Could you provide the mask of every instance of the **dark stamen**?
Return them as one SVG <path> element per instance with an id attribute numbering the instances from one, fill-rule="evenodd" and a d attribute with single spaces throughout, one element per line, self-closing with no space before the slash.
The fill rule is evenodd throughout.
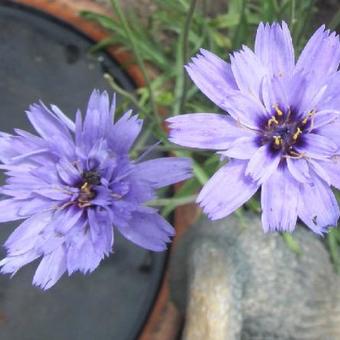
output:
<path id="1" fill-rule="evenodd" d="M 100 178 L 99 174 L 95 171 L 85 171 L 82 176 L 84 181 L 81 186 L 79 195 L 77 200 L 79 208 L 83 208 L 91 205 L 91 200 L 96 197 L 96 193 L 93 187 L 100 184 Z"/>
<path id="2" fill-rule="evenodd" d="M 93 171 L 88 171 L 84 172 L 82 176 L 84 180 L 84 182 L 87 182 L 88 184 L 95 185 L 99 185 L 100 183 L 100 178 L 99 174 L 95 171 L 91 170 Z"/>
<path id="3" fill-rule="evenodd" d="M 281 108 L 277 105 L 273 105 L 272 115 L 265 124 L 262 140 L 262 144 L 271 144 L 273 150 L 281 150 L 284 156 L 296 157 L 301 155 L 295 150 L 294 145 L 298 143 L 302 135 L 307 132 L 310 132 L 310 127 L 313 126 L 313 119 L 314 111 L 311 112 L 301 120 L 293 120 L 297 116 L 290 108 L 287 110 Z"/>

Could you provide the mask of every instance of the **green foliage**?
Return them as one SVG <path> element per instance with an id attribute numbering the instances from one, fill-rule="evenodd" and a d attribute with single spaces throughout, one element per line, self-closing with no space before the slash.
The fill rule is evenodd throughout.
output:
<path id="1" fill-rule="evenodd" d="M 152 130 L 155 137 L 160 138 L 166 147 L 168 145 L 159 119 L 158 108 L 162 107 L 169 115 L 174 115 L 187 112 L 215 112 L 219 110 L 199 93 L 196 87 L 188 79 L 183 66 L 202 47 L 212 51 L 221 57 L 225 57 L 243 44 L 253 45 L 255 29 L 260 21 L 284 20 L 290 23 L 295 43 L 303 42 L 311 29 L 305 22 L 311 22 L 310 17 L 314 12 L 314 0 L 228 0 L 228 9 L 215 15 L 208 15 L 209 1 L 200 1 L 200 6 L 196 5 L 196 0 L 153 0 L 158 9 L 151 13 L 146 23 L 141 21 L 140 17 L 132 10 L 122 13 L 118 0 L 112 0 L 112 5 L 115 15 L 111 17 L 86 11 L 82 12 L 83 17 L 97 22 L 111 33 L 110 37 L 98 43 L 92 50 L 97 51 L 112 44 L 118 44 L 132 52 L 146 79 L 146 86 L 133 95 L 123 92 L 111 77 L 110 82 L 116 92 L 120 93 L 126 101 L 132 103 L 144 117 L 150 116 L 153 121 L 157 121 Z M 157 76 L 150 80 L 145 70 L 145 62 L 154 66 L 157 70 Z M 336 16 L 333 21 L 333 25 L 337 25 L 338 20 Z"/>
<path id="2" fill-rule="evenodd" d="M 338 274 L 340 273 L 340 246 L 339 248 L 340 242 L 340 230 L 336 228 L 331 228 L 327 236 L 327 243 L 331 258 L 333 262 L 335 269 Z"/>
<path id="3" fill-rule="evenodd" d="M 256 28 L 260 21 L 268 22 L 285 20 L 289 24 L 297 52 L 301 49 L 312 30 L 313 17 L 317 11 L 315 0 L 228 0 L 228 9 L 215 15 L 208 14 L 209 1 L 203 0 L 198 7 L 196 0 L 153 0 L 158 9 L 152 13 L 145 24 L 133 10 L 122 11 L 118 0 L 111 0 L 114 16 L 108 16 L 85 11 L 81 13 L 85 18 L 95 21 L 110 32 L 110 37 L 98 43 L 91 51 L 95 52 L 112 44 L 118 44 L 131 52 L 144 75 L 146 86 L 133 93 L 128 93 L 117 84 L 111 75 L 105 75 L 113 89 L 123 97 L 122 104 L 124 108 L 132 104 L 144 118 L 148 119 L 148 125 L 133 151 L 136 155 L 145 150 L 152 134 L 163 143 L 158 146 L 159 151 L 170 151 L 173 155 L 193 157 L 194 163 L 194 178 L 188 181 L 170 198 L 157 200 L 151 204 L 160 206 L 165 217 L 178 206 L 194 200 L 199 189 L 215 171 L 219 165 L 219 159 L 212 153 L 200 151 L 193 152 L 170 144 L 167 140 L 158 111 L 161 107 L 169 116 L 190 112 L 218 112 L 219 110 L 201 94 L 188 78 L 183 66 L 201 47 L 209 50 L 224 58 L 228 58 L 228 54 L 246 44 L 252 47 Z M 334 229 L 327 235 L 327 242 L 336 268 L 340 268 L 340 232 Z M 240 218 L 244 209 L 260 213 L 260 205 L 256 199 L 252 199 L 241 209 L 236 212 Z M 299 254 L 300 247 L 291 235 L 284 233 L 283 238 L 290 249 Z M 146 71 L 146 62 L 157 68 L 157 75 L 150 80 Z M 340 27 L 340 10 L 334 16 L 329 26 L 334 29 Z"/>
<path id="4" fill-rule="evenodd" d="M 297 241 L 293 236 L 291 233 L 285 232 L 286 233 L 282 233 L 283 240 L 284 240 L 289 249 L 297 255 L 301 255 L 303 254 L 298 242 Z"/>
<path id="5" fill-rule="evenodd" d="M 337 12 L 334 15 L 329 25 L 330 28 L 334 30 L 340 28 L 340 7 Z"/>

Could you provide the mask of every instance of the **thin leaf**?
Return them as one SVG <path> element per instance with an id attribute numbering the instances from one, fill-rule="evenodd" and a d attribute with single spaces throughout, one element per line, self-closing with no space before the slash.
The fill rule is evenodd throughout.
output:
<path id="1" fill-rule="evenodd" d="M 281 234 L 286 244 L 290 250 L 291 250 L 298 255 L 302 255 L 302 251 L 300 247 L 298 242 L 294 238 L 292 234 L 287 232 L 285 232 Z"/>

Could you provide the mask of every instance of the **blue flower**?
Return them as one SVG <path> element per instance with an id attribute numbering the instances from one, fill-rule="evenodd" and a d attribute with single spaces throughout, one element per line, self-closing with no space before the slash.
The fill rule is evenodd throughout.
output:
<path id="1" fill-rule="evenodd" d="M 17 129 L 15 135 L 0 133 L 0 158 L 7 175 L 6 183 L 1 189 L 1 193 L 9 197 L 0 202 L 0 222 L 4 222 L 25 219 L 6 241 L 7 256 L 0 262 L 1 272 L 14 274 L 23 266 L 36 259 L 41 258 L 33 280 L 34 284 L 44 289 L 51 288 L 66 270 L 69 275 L 76 271 L 85 273 L 91 272 L 99 265 L 100 261 L 112 251 L 115 228 L 127 239 L 144 248 L 159 252 L 166 249 L 166 244 L 174 234 L 174 228 L 152 208 L 145 205 L 145 202 L 155 199 L 157 189 L 183 180 L 190 177 L 190 160 L 185 158 L 162 158 L 138 162 L 130 161 L 128 152 L 142 129 L 142 121 L 128 111 L 114 123 L 115 100 L 110 106 L 108 94 L 94 90 L 90 98 L 84 120 L 78 110 L 75 123 L 68 118 L 53 104 L 49 110 L 43 103 L 30 106 L 27 116 L 39 136 Z"/>
<path id="2" fill-rule="evenodd" d="M 204 49 L 186 67 L 191 78 L 203 93 L 218 106 L 229 114 L 202 113 L 181 115 L 169 119 L 170 129 L 170 140 L 179 145 L 197 148 L 217 150 L 223 159 L 230 159 L 228 163 L 220 168 L 203 188 L 197 200 L 212 220 L 227 216 L 244 203 L 261 187 L 262 222 L 264 231 L 293 231 L 298 217 L 315 233 L 322 234 L 330 226 L 336 225 L 339 217 L 339 208 L 330 186 L 340 189 L 340 74 L 337 70 L 340 62 L 340 44 L 338 36 L 321 26 L 310 39 L 295 64 L 293 43 L 287 26 L 283 21 L 282 25 L 275 23 L 271 25 L 261 23 L 258 28 L 255 43 L 255 53 L 245 46 L 230 57 L 230 64 Z"/>

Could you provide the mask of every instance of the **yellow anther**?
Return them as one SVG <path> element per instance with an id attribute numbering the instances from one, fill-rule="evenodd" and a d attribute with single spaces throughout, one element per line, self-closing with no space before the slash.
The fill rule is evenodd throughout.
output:
<path id="1" fill-rule="evenodd" d="M 86 182 L 81 186 L 81 191 L 82 191 L 86 192 L 88 189 L 89 184 Z"/>
<path id="2" fill-rule="evenodd" d="M 273 136 L 275 146 L 280 146 L 282 144 L 282 140 L 280 136 Z"/>
<path id="3" fill-rule="evenodd" d="M 278 125 L 279 123 L 276 119 L 274 115 L 273 117 L 268 120 L 267 125 L 269 127 L 273 126 L 271 125 L 274 124 Z"/>
<path id="4" fill-rule="evenodd" d="M 278 106 L 279 105 L 273 105 L 273 109 L 274 108 L 276 112 L 279 117 L 283 116 L 283 113 Z"/>
<path id="5" fill-rule="evenodd" d="M 93 194 L 93 192 L 91 190 L 91 185 L 87 182 L 85 182 L 81 187 L 81 192 L 89 196 L 92 196 Z M 81 200 L 80 198 L 79 200 Z"/>
<path id="6" fill-rule="evenodd" d="M 304 125 L 307 124 L 308 120 L 314 116 L 315 112 L 314 110 L 313 110 L 309 112 L 306 117 L 302 120 L 302 124 Z M 313 124 L 313 119 L 312 122 Z"/>
<path id="7" fill-rule="evenodd" d="M 301 133 L 302 135 L 302 132 L 300 128 L 298 127 L 292 138 L 294 139 L 292 140 L 296 141 L 298 138 Z"/>

